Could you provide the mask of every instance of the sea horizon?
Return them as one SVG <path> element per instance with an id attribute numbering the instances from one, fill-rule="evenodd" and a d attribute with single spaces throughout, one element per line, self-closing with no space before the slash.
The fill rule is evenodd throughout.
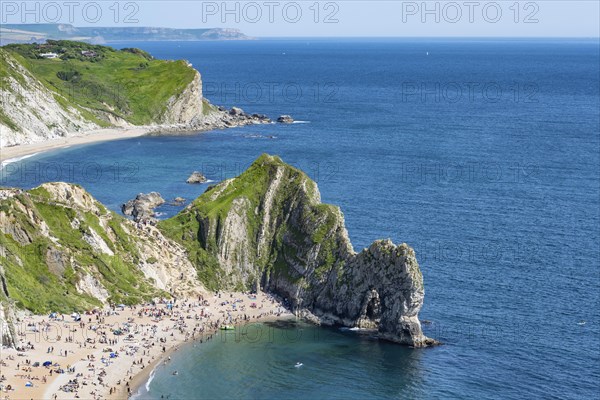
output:
<path id="1" fill-rule="evenodd" d="M 226 114 L 264 114 L 273 121 L 186 134 L 145 135 L 44 150 L 2 161 L 0 186 L 24 189 L 35 202 L 43 192 L 29 190 L 56 181 L 82 188 L 108 209 L 105 213 L 134 220 L 136 215 L 123 215 L 126 203 L 142 193 L 158 192 L 166 202 L 156 205 L 152 222 L 131 222 L 142 232 L 166 232 L 182 243 L 177 258 L 198 250 L 185 240 L 191 236 L 209 249 L 212 238 L 196 226 L 180 232 L 170 224 L 206 223 L 214 214 L 202 208 L 212 194 L 225 203 L 228 186 L 260 189 L 292 184 L 301 170 L 303 196 L 340 208 L 341 236 L 357 254 L 388 239 L 405 262 L 414 256 L 422 281 L 418 318 L 423 336 L 442 344 L 430 347 L 392 343 L 374 323 L 377 303 L 365 300 L 363 317 L 376 328 L 365 331 L 324 314 L 322 327 L 284 292 L 272 294 L 232 285 L 224 290 L 207 285 L 200 297 L 191 296 L 103 308 L 110 322 L 137 324 L 134 344 L 119 341 L 116 360 L 104 364 L 121 395 L 136 399 L 235 397 L 263 399 L 358 398 L 362 399 L 405 398 L 593 398 L 597 392 L 600 326 L 597 304 L 600 300 L 599 257 L 600 135 L 600 87 L 598 38 L 272 38 L 250 41 L 108 42 L 141 49 L 159 60 L 188 60 L 201 74 L 203 96 Z M 360 298 L 382 297 L 381 310 L 387 309 L 384 291 L 372 285 Z M 269 168 L 267 183 L 249 184 L 253 171 Z M 249 215 L 274 212 L 262 197 Z M 96 381 L 76 358 L 80 379 Z M 206 179 L 195 184 L 185 182 L 197 171 Z M 276 123 L 278 117 L 288 115 L 297 123 Z M 153 337 L 151 325 L 159 323 L 164 332 Z M 176 274 L 167 289 L 181 288 Z M 269 286 L 264 277 L 256 280 L 258 288 Z M 311 235 L 305 243 L 325 240 Z M 201 321 L 212 326 L 199 333 Z M 140 261 L 147 272 L 154 263 Z M 152 275 L 158 282 L 166 268 Z M 56 197 L 68 190 L 58 185 Z M 212 285 L 212 275 L 199 275 Z M 59 398 L 70 395 L 56 387 Z M 191 262 L 181 271 L 195 271 Z M 283 319 L 266 320 L 281 312 Z M 253 313 L 249 324 L 243 313 Z"/>

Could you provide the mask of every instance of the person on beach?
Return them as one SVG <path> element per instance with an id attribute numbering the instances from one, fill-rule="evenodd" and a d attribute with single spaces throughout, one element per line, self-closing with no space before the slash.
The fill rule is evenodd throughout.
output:
<path id="1" fill-rule="evenodd" d="M 281 312 L 276 308 L 280 305 L 269 296 L 242 294 L 220 293 L 212 297 L 196 296 L 192 299 L 160 300 L 151 302 L 139 307 L 128 307 L 118 311 L 113 307 L 95 311 L 95 325 L 84 323 L 84 329 L 81 321 L 65 322 L 63 326 L 73 333 L 55 341 L 65 343 L 58 353 L 69 361 L 64 370 L 60 365 L 48 365 L 38 369 L 33 362 L 54 353 L 54 346 L 45 346 L 47 351 L 35 352 L 33 344 L 29 343 L 21 349 L 28 357 L 10 364 L 19 370 L 6 375 L 9 383 L 15 388 L 15 382 L 26 379 L 37 381 L 42 385 L 51 384 L 58 380 L 59 391 L 46 394 L 47 398 L 59 399 L 86 398 L 100 399 L 117 394 L 126 368 L 122 364 L 128 362 L 131 367 L 126 383 L 162 354 L 186 341 L 197 340 L 201 344 L 214 338 L 214 333 L 226 319 L 233 324 L 251 321 Z M 1 362 L 10 361 L 16 357 L 16 351 L 6 356 L 3 352 Z M 123 330 L 123 336 L 114 335 L 116 328 Z M 43 317 L 31 317 L 30 321 L 42 321 Z M 135 389 L 128 385 L 127 393 L 131 394 Z M 104 343 L 106 347 L 97 348 L 95 343 Z M 26 374 L 20 375 L 21 368 L 26 368 Z M 260 308 L 251 307 L 252 303 L 260 304 Z M 96 335 L 90 338 L 87 334 L 92 331 Z M 170 310 L 166 308 L 169 302 L 173 305 Z M 5 371 L 15 371 L 11 368 Z"/>

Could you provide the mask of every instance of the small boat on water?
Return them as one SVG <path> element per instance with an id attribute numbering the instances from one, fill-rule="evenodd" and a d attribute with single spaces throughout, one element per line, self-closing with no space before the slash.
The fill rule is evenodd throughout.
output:
<path id="1" fill-rule="evenodd" d="M 224 325 L 219 328 L 222 330 L 235 330 L 235 327 L 232 325 Z"/>
<path id="2" fill-rule="evenodd" d="M 295 368 L 299 368 L 303 366 L 303 363 L 299 362 L 298 361 L 295 365 Z"/>

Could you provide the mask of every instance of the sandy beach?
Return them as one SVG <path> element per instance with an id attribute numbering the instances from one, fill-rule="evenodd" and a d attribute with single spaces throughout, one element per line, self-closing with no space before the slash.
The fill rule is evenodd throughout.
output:
<path id="1" fill-rule="evenodd" d="M 130 128 L 108 128 L 95 130 L 62 138 L 48 140 L 39 142 L 8 147 L 0 147 L 0 163 L 34 154 L 58 149 L 73 146 L 113 140 L 124 139 L 142 136 L 157 129 L 157 126 L 137 126 Z"/>
<path id="2" fill-rule="evenodd" d="M 137 388 L 146 382 L 152 370 L 160 363 L 168 363 L 170 352 L 175 351 L 183 343 L 194 340 L 201 343 L 212 339 L 221 326 L 238 324 L 281 317 L 289 318 L 291 314 L 273 297 L 264 293 L 257 294 L 220 292 L 202 295 L 193 299 L 178 300 L 170 306 L 167 300 L 155 304 L 99 309 L 81 315 L 79 320 L 70 315 L 32 316 L 22 318 L 17 328 L 21 343 L 18 349 L 3 348 L 0 354 L 0 377 L 1 399 L 115 399 L 125 399 L 136 393 Z"/>

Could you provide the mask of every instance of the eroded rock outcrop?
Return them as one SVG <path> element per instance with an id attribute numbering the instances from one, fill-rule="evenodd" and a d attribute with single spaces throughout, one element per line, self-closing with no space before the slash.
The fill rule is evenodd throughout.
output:
<path id="1" fill-rule="evenodd" d="M 196 184 L 203 183 L 207 182 L 207 178 L 200 172 L 198 171 L 194 171 L 188 178 L 185 183 L 192 184 Z"/>
<path id="2" fill-rule="evenodd" d="M 136 224 L 108 210 L 81 187 L 64 183 L 48 183 L 32 190 L 0 189 L 0 319 L 11 321 L 13 309 L 26 309 L 36 313 L 58 311 L 66 313 L 79 312 L 107 303 L 135 304 L 157 298 L 173 296 L 194 296 L 205 291 L 182 246 L 167 238 L 155 227 Z M 18 340 L 5 326 L 2 332 L 4 344 Z"/>
<path id="3" fill-rule="evenodd" d="M 182 92 L 172 96 L 169 100 L 165 109 L 165 113 L 162 117 L 160 122 L 164 124 L 186 124 L 192 122 L 197 116 L 202 114 L 203 109 L 202 82 L 201 77 L 199 72 L 195 71 L 194 77 L 192 81 Z"/>
<path id="4" fill-rule="evenodd" d="M 146 221 L 155 219 L 155 214 L 154 209 L 159 206 L 165 203 L 165 201 L 159 193 L 153 192 L 147 194 L 140 193 L 133 199 L 122 205 L 121 209 L 124 215 L 132 216 L 135 222 Z"/>
<path id="5" fill-rule="evenodd" d="M 294 120 L 291 116 L 287 115 L 283 115 L 279 117 L 278 116 L 277 121 L 278 123 L 289 124 L 293 123 L 294 121 Z"/>
<path id="6" fill-rule="evenodd" d="M 14 323 L 16 319 L 15 316 L 14 307 L 12 303 L 9 299 L 9 294 L 5 277 L 5 272 L 2 263 L 0 263 L 0 349 L 4 346 L 15 346 L 18 341 L 18 336 L 15 329 Z M 0 247 L 0 258 L 6 256 L 4 248 Z"/>
<path id="7" fill-rule="evenodd" d="M 418 317 L 424 298 L 423 279 L 413 250 L 406 244 L 395 245 L 390 241 L 378 241 L 358 254 L 353 250 L 344 223 L 343 215 L 338 207 L 321 203 L 318 188 L 304 173 L 284 163 L 277 157 L 263 155 L 243 174 L 212 187 L 174 218 L 159 223 L 159 229 L 186 248 L 205 283 L 210 289 L 233 288 L 262 289 L 274 292 L 286 298 L 298 314 L 311 315 L 323 323 L 377 329 L 382 338 L 418 347 L 436 343 L 423 335 Z"/>
<path id="8" fill-rule="evenodd" d="M 110 212 L 81 187 L 64 183 L 50 183 L 31 190 L 0 189 L 0 319 L 10 319 L 14 309 L 26 309 L 40 313 L 55 311 L 67 312 L 80 311 L 108 302 L 133 304 L 164 296 L 192 296 L 207 289 L 259 289 L 272 292 L 286 298 L 296 313 L 321 323 L 375 329 L 381 338 L 416 347 L 423 347 L 436 343 L 423 335 L 418 317 L 424 298 L 423 279 L 413 249 L 405 244 L 394 245 L 390 240 L 379 240 L 357 254 L 352 247 L 345 227 L 343 214 L 338 207 L 321 203 L 318 187 L 307 175 L 272 156 L 262 155 L 242 175 L 211 187 L 176 216 L 154 226 L 134 223 Z M 17 340 L 11 331 L 2 331 L 4 342 Z M 154 205 L 159 197 L 156 193 L 146 200 Z M 135 215 L 148 215 L 145 208 Z"/>
<path id="9" fill-rule="evenodd" d="M 258 114 L 249 114 L 238 108 L 228 110 L 213 105 L 203 96 L 201 74 L 185 61 L 167 61 L 140 59 L 152 63 L 169 63 L 161 73 L 157 68 L 156 82 L 163 82 L 171 74 L 177 75 L 175 80 L 182 80 L 181 84 L 175 87 L 156 87 L 157 92 L 166 92 L 169 97 L 165 97 L 151 112 L 144 111 L 147 102 L 139 103 L 136 90 L 127 90 L 143 83 L 134 74 L 125 85 L 101 82 L 102 93 L 106 91 L 120 100 L 111 106 L 106 102 L 92 106 L 85 99 L 89 92 L 95 94 L 96 83 L 80 82 L 70 90 L 61 89 L 48 81 L 19 56 L 7 49 L 0 49 L 0 113 L 0 147 L 32 143 L 93 132 L 103 127 L 127 128 L 140 126 L 150 134 L 183 134 L 248 125 L 272 123 L 268 117 Z M 67 60 L 47 60 L 62 63 L 68 68 Z M 104 68 L 115 68 L 112 63 Z"/>

